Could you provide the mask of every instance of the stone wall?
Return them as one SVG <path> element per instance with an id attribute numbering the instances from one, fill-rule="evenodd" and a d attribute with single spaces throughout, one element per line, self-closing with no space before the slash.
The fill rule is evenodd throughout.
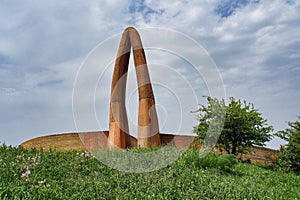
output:
<path id="1" fill-rule="evenodd" d="M 263 147 L 253 146 L 250 153 L 246 154 L 242 156 L 242 160 L 246 161 L 248 160 L 252 163 L 257 163 L 271 165 L 269 164 L 274 164 L 277 158 L 278 158 L 279 150 L 276 150 Z"/>

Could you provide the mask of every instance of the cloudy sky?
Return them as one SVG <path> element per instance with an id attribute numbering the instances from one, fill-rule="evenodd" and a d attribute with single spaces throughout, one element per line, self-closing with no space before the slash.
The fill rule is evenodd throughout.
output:
<path id="1" fill-rule="evenodd" d="M 199 1 L 195 0 L 183 1 L 119 0 L 63 1 L 59 0 L 45 1 L 31 1 L 5 0 L 0 2 L 0 112 L 0 142 L 12 145 L 17 145 L 30 138 L 49 134 L 76 131 L 72 109 L 72 99 L 73 85 L 81 65 L 92 50 L 100 43 L 114 35 L 119 39 L 120 33 L 128 26 L 133 26 L 139 29 L 150 27 L 162 28 L 176 31 L 189 37 L 202 46 L 209 54 L 218 68 L 223 81 L 227 97 L 231 96 L 251 102 L 277 131 L 286 128 L 288 121 L 294 121 L 300 113 L 299 101 L 300 97 L 300 2 L 291 0 L 275 0 L 265 1 L 253 0 L 219 1 L 215 0 Z M 160 92 L 160 87 L 155 87 L 159 113 L 164 132 L 173 132 L 172 127 L 162 123 L 175 120 L 176 116 L 169 113 L 167 106 L 164 102 L 177 100 L 168 99 L 167 92 Z M 104 83 L 98 82 L 98 89 L 105 85 L 110 85 L 111 71 L 108 70 L 103 79 Z M 162 58 L 162 53 L 151 53 L 151 49 L 147 54 L 148 59 L 158 60 Z M 108 104 L 100 105 L 96 104 L 96 108 L 103 106 L 100 115 L 108 118 Z M 275 139 L 267 145 L 272 148 L 278 148 L 281 141 Z M 151 78 L 158 80 L 166 76 L 158 73 L 151 72 Z M 172 56 L 163 56 L 168 58 L 169 63 L 157 63 L 172 66 Z M 196 90 L 197 96 L 207 95 L 207 91 Z M 188 67 L 188 63 L 179 62 L 182 70 Z M 109 92 L 103 92 L 99 89 L 96 94 L 108 96 Z M 130 108 L 129 116 L 135 116 L 134 108 Z M 117 52 L 117 45 L 112 47 L 113 54 Z M 131 91 L 129 98 L 137 94 Z M 169 41 L 174 44 L 179 41 Z M 108 102 L 108 97 L 103 99 Z M 143 35 L 141 30 L 141 36 L 143 41 Z M 203 103 L 199 99 L 197 103 Z"/>

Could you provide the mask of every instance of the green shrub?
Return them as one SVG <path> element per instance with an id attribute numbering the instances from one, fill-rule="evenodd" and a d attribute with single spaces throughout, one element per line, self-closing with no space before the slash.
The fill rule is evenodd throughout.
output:
<path id="1" fill-rule="evenodd" d="M 207 154 L 202 157 L 199 158 L 199 167 L 206 168 L 217 168 L 218 164 L 218 155 L 215 153 L 211 152 Z"/>
<path id="2" fill-rule="evenodd" d="M 231 171 L 233 168 L 236 163 L 237 165 L 237 161 L 234 155 L 232 154 L 224 154 L 226 155 L 222 155 L 218 157 L 218 166 L 221 170 L 226 171 Z"/>
<path id="3" fill-rule="evenodd" d="M 277 166 L 281 169 L 285 171 L 292 171 L 298 174 L 300 174 L 300 117 L 298 117 L 298 120 L 294 122 L 288 122 L 289 128 L 286 129 L 278 132 L 277 131 L 276 135 L 281 138 L 287 141 L 289 143 L 284 146 L 281 149 L 277 163 Z"/>
<path id="4" fill-rule="evenodd" d="M 219 155 L 213 152 L 211 152 L 206 155 L 198 159 L 200 160 L 198 161 L 199 167 L 207 169 L 208 168 L 214 168 L 229 172 L 233 169 L 234 165 L 237 164 L 237 160 L 236 160 L 234 155 L 232 154 Z"/>

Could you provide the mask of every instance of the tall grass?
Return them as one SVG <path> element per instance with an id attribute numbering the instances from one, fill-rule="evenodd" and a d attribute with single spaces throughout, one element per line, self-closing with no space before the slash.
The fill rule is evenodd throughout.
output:
<path id="1" fill-rule="evenodd" d="M 94 158 L 88 153 L 72 151 L 63 153 L 54 151 L 26 150 L 20 147 L 10 147 L 3 145 L 0 148 L 0 199 L 300 199 L 300 178 L 295 174 L 269 170 L 255 165 L 238 163 L 232 160 L 232 156 L 218 156 L 214 154 L 210 154 L 206 157 L 201 158 L 196 150 L 189 150 L 174 163 L 160 170 L 148 173 L 138 173 L 140 174 L 122 172 L 109 168 Z M 135 149 L 134 152 L 146 151 Z"/>

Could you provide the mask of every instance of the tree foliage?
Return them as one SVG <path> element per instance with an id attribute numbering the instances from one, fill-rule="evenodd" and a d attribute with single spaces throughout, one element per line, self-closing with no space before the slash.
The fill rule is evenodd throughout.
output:
<path id="1" fill-rule="evenodd" d="M 228 105 L 226 105 L 224 99 L 220 100 L 214 99 L 216 98 L 207 97 L 207 106 L 203 105 L 197 110 L 194 112 L 199 112 L 199 124 L 194 128 L 194 132 L 202 139 L 213 141 L 217 142 L 217 147 L 228 152 L 228 153 L 236 155 L 240 153 L 244 153 L 248 151 L 252 145 L 264 146 L 265 142 L 270 141 L 273 136 L 269 133 L 274 129 L 267 124 L 267 120 L 262 117 L 258 110 L 254 109 L 254 105 L 245 101 L 242 102 L 231 97 Z M 218 131 L 222 134 L 217 134 L 216 131 Z"/>
<path id="2" fill-rule="evenodd" d="M 298 117 L 298 120 L 294 122 L 288 122 L 289 128 L 283 130 L 276 133 L 277 136 L 287 141 L 289 143 L 284 146 L 283 146 L 279 155 L 278 163 L 279 167 L 288 171 L 293 171 L 299 174 L 300 174 L 300 117 Z"/>

